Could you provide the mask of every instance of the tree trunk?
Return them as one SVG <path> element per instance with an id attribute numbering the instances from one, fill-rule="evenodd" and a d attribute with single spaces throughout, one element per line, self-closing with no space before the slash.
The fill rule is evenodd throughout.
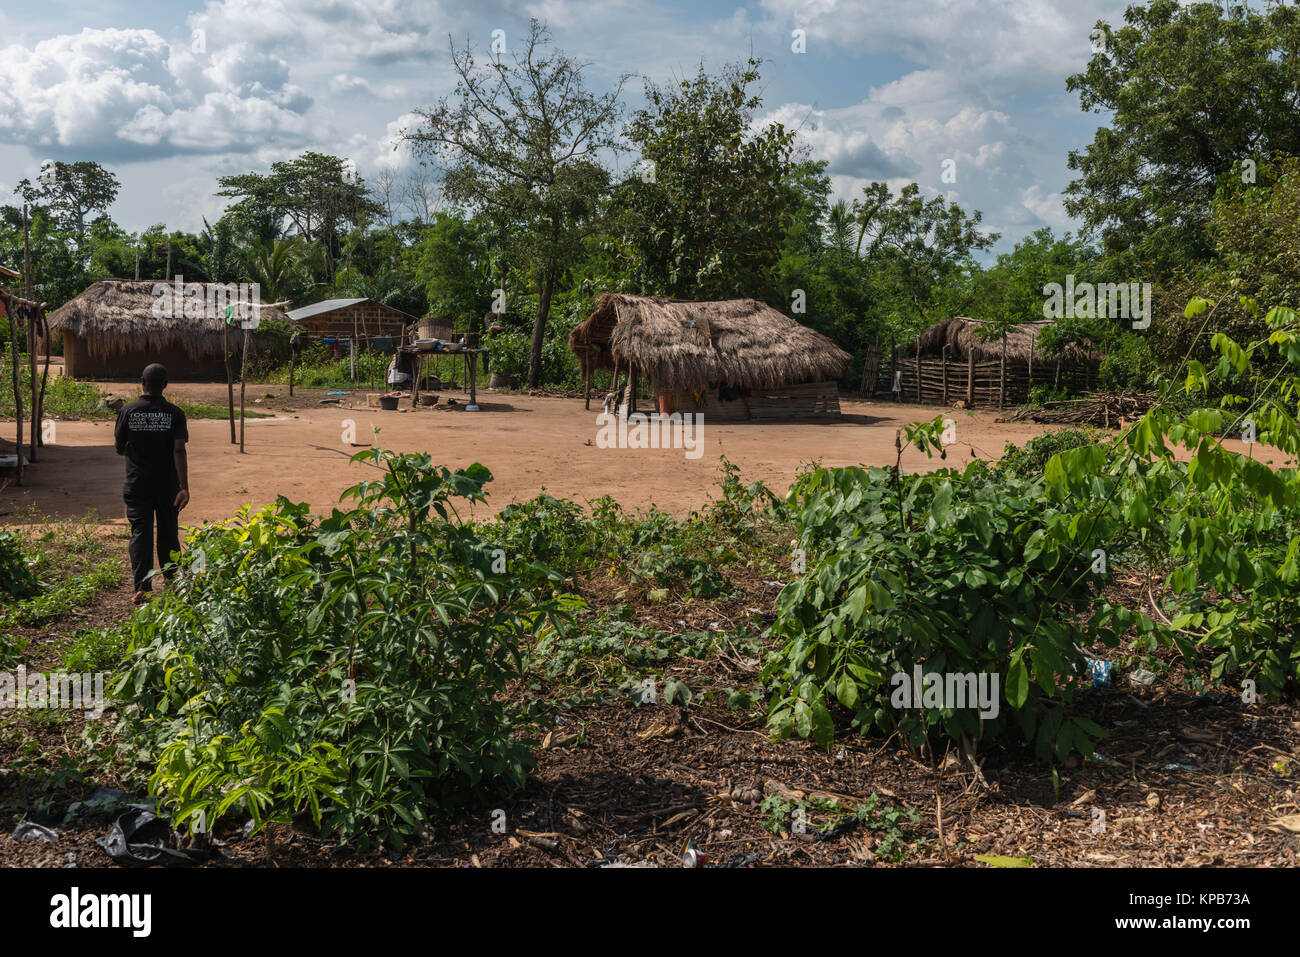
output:
<path id="1" fill-rule="evenodd" d="M 540 379 L 545 328 L 554 287 L 554 280 L 549 271 L 542 284 L 534 326 L 528 380 L 530 390 L 540 388 Z"/>

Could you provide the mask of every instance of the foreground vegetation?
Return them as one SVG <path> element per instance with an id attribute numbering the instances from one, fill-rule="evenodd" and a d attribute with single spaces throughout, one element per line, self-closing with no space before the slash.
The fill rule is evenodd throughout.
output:
<path id="1" fill-rule="evenodd" d="M 1300 684 L 1295 584 L 1300 575 L 1296 457 L 1300 441 L 1292 404 L 1229 397 L 1188 411 L 1166 402 L 1116 435 L 1083 430 L 1044 435 L 998 461 L 911 475 L 895 468 L 811 468 L 782 500 L 723 461 L 718 498 L 707 510 L 679 519 L 657 510 L 629 516 L 609 497 L 580 505 L 543 495 L 481 523 L 461 519 L 462 504 L 483 501 L 491 474 L 479 464 L 452 472 L 421 456 L 367 450 L 353 460 L 362 482 L 346 493 L 347 507 L 320 518 L 287 500 L 199 530 L 189 541 L 178 580 L 128 622 L 70 635 L 70 663 L 122 659 L 111 686 L 117 722 L 97 746 L 135 787 L 147 787 L 177 824 L 199 834 L 239 823 L 308 827 L 335 841 L 402 847 L 481 800 L 524 786 L 552 716 L 566 709 L 662 703 L 690 713 L 709 701 L 763 721 L 772 738 L 805 737 L 825 749 L 853 734 L 898 735 L 909 751 L 934 763 L 950 748 L 971 768 L 1023 738 L 1047 774 L 1092 754 L 1110 731 L 1078 705 L 1094 683 L 1092 659 L 1104 656 L 1123 672 L 1172 667 L 1190 690 L 1222 689 L 1246 703 L 1293 699 Z M 57 584 L 39 541 L 0 540 L 5 623 L 29 627 L 85 602 L 122 572 L 90 548 Z M 1300 327 L 1289 309 L 1269 312 L 1270 339 L 1241 346 L 1218 335 L 1219 364 L 1191 363 L 1182 391 L 1192 402 L 1217 392 L 1219 378 L 1251 379 L 1253 364 L 1283 363 L 1282 393 L 1300 391 Z M 997 676 L 997 714 L 941 704 L 899 708 L 891 699 L 891 676 L 925 671 Z M 823 815 L 821 824 L 898 828 L 907 818 L 777 792 L 764 811 Z M 1246 423 L 1287 460 L 1273 466 L 1221 446 Z M 938 419 L 908 427 L 897 443 L 945 455 Z M 720 680 L 683 662 L 753 661 L 745 681 Z M 666 627 L 653 618 L 658 606 L 717 618 L 708 628 Z M 751 605 L 754 582 L 780 588 L 771 610 Z M 11 661 L 31 642 L 20 635 L 3 643 Z M 1198 300 L 1187 313 L 1212 322 L 1214 305 Z"/>

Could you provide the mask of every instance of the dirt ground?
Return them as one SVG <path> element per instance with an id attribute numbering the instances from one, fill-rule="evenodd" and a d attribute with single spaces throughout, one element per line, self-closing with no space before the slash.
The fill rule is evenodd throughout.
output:
<path id="1" fill-rule="evenodd" d="M 437 463 L 459 468 L 478 460 L 493 472 L 489 504 L 492 512 L 545 491 L 582 502 L 608 493 L 630 510 L 653 504 L 678 514 L 700 507 L 713 498 L 722 453 L 740 468 L 744 481 L 759 479 L 783 494 L 801 467 L 816 461 L 828 466 L 893 464 L 895 431 L 905 424 L 934 418 L 940 408 L 842 399 L 840 419 L 792 423 L 710 423 L 705 417 L 703 454 L 692 461 L 679 449 L 604 449 L 596 446 L 598 402 L 586 413 L 581 399 L 480 392 L 478 414 L 450 407 L 389 412 L 364 407 L 364 391 L 342 398 L 342 406 L 320 405 L 326 390 L 301 390 L 289 401 L 286 386 L 249 387 L 248 407 L 273 417 L 246 420 L 246 453 L 231 445 L 225 420 L 192 420 L 189 458 L 192 501 L 182 518 L 189 524 L 227 519 L 240 504 L 268 505 L 280 494 L 328 512 L 341 492 L 360 480 L 363 467 L 350 465 L 347 458 L 374 440 L 372 428 L 380 428 L 379 445 L 399 451 L 428 451 Z M 113 450 L 112 422 L 56 422 L 56 442 L 42 449 L 22 488 L 0 492 L 0 509 L 20 521 L 23 514 L 71 519 L 96 512 L 105 523 L 122 520 L 121 484 L 124 466 Z M 945 463 L 910 449 L 903 456 L 903 468 L 916 471 L 1000 456 L 1007 442 L 1021 443 L 1046 429 L 1032 423 L 998 423 L 998 412 L 950 410 L 958 438 Z M 168 397 L 218 404 L 225 401 L 224 383 L 180 384 L 168 389 Z M 128 383 L 100 383 L 116 395 L 135 396 L 139 387 Z M 354 423 L 355 446 L 344 440 L 347 421 Z M 463 392 L 443 395 L 464 403 Z"/>

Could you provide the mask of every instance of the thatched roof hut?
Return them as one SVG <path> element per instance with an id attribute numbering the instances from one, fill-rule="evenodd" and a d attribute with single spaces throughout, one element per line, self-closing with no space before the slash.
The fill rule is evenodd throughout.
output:
<path id="1" fill-rule="evenodd" d="M 1001 335 L 985 341 L 988 322 L 967 317 L 951 317 L 933 325 L 919 336 L 919 350 L 922 355 L 941 355 L 947 347 L 949 359 L 964 360 L 974 353 L 975 362 L 998 361 L 1003 357 L 1003 339 Z M 1034 362 L 1059 358 L 1067 362 L 1094 362 L 1100 359 L 1100 355 L 1075 343 L 1067 343 L 1060 352 L 1048 356 L 1039 340 L 1042 333 L 1055 324 L 1052 320 L 1027 321 L 1010 327 L 1006 332 L 1005 353 L 1008 363 L 1029 365 L 1032 357 Z M 909 356 L 915 350 L 907 349 Z"/>
<path id="2" fill-rule="evenodd" d="M 223 330 L 227 330 L 225 305 L 235 303 L 234 315 L 240 315 L 242 302 L 259 302 L 250 286 L 207 283 L 182 283 L 178 297 L 176 284 L 162 281 L 106 279 L 97 281 L 50 315 L 51 334 L 63 336 L 65 374 L 86 378 L 137 378 L 145 365 L 157 361 L 167 366 L 171 377 L 224 377 Z M 285 319 L 284 312 L 268 305 L 260 310 L 261 319 Z M 237 324 L 230 332 L 232 341 L 238 341 L 240 331 Z"/>
<path id="3" fill-rule="evenodd" d="M 773 308 L 751 299 L 699 302 L 609 293 L 600 296 L 590 317 L 572 330 L 568 343 L 582 363 L 584 380 L 589 382 L 592 370 L 620 368 L 648 378 L 660 394 L 672 393 L 673 408 L 683 411 L 689 394 L 701 402 L 704 393 L 713 390 L 715 413 L 726 400 L 746 403 L 744 418 L 757 417 L 758 393 L 773 401 L 784 388 L 791 394 L 817 394 L 819 412 L 827 412 L 828 392 L 838 410 L 834 381 L 847 373 L 853 359 L 825 336 L 802 325 Z M 791 388 L 807 384 L 818 386 L 815 390 Z"/>

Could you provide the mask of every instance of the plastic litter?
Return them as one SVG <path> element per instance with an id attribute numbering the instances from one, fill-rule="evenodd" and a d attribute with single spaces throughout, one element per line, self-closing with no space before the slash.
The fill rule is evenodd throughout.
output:
<path id="1" fill-rule="evenodd" d="M 693 842 L 689 842 L 682 855 L 682 866 L 688 868 L 704 867 L 707 863 L 708 859 L 708 855 L 697 847 Z"/>
<path id="2" fill-rule="evenodd" d="M 13 839 L 20 842 L 42 840 L 48 843 L 54 843 L 58 841 L 59 835 L 57 830 L 33 822 L 24 817 L 17 825 L 12 834 Z"/>
<path id="3" fill-rule="evenodd" d="M 1138 669 L 1129 674 L 1129 680 L 1132 685 L 1139 687 L 1148 687 L 1155 683 L 1157 677 L 1155 673 L 1145 669 Z"/>
<path id="4" fill-rule="evenodd" d="M 165 842 L 170 838 L 170 826 L 158 817 L 152 804 L 136 803 L 129 806 L 130 810 L 118 817 L 104 837 L 95 839 L 95 843 L 103 849 L 115 863 L 127 867 L 140 867 L 161 865 L 182 866 L 198 864 L 214 855 L 211 851 L 185 851 L 166 847 Z"/>
<path id="5" fill-rule="evenodd" d="M 1111 686 L 1112 662 L 1088 658 L 1085 661 L 1093 681 L 1093 688 L 1106 687 Z"/>

